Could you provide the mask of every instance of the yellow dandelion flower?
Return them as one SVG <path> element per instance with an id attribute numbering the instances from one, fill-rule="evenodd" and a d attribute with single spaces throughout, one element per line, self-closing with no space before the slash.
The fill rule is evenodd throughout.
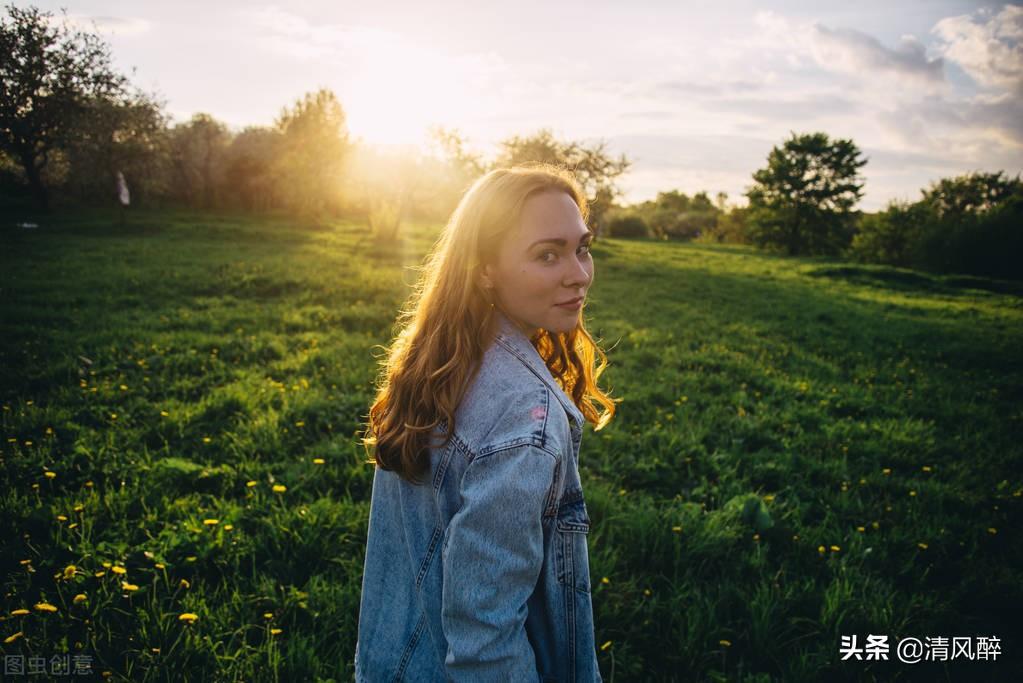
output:
<path id="1" fill-rule="evenodd" d="M 997 529 L 993 527 L 990 527 L 986 530 L 991 534 L 995 534 L 997 533 Z"/>
<path id="2" fill-rule="evenodd" d="M 918 493 L 914 490 L 910 490 L 909 492 L 909 496 L 916 496 L 917 494 Z"/>
<path id="3" fill-rule="evenodd" d="M 918 542 L 917 546 L 921 549 L 925 550 L 929 547 L 928 546 L 926 543 L 922 542 Z"/>
<path id="4" fill-rule="evenodd" d="M 115 413 L 111 413 L 110 416 L 111 419 L 116 420 L 117 418 L 117 414 Z"/>
<path id="5" fill-rule="evenodd" d="M 830 549 L 832 552 L 836 552 L 840 551 L 840 547 L 837 545 L 832 545 L 831 544 Z"/>
<path id="6" fill-rule="evenodd" d="M 760 538 L 759 533 L 754 533 L 752 538 L 753 538 L 754 541 L 759 541 Z"/>
<path id="7" fill-rule="evenodd" d="M 612 644 L 612 643 L 611 639 L 603 644 L 602 643 L 601 650 L 603 651 L 607 650 Z"/>
<path id="8" fill-rule="evenodd" d="M 295 426 L 300 428 L 305 426 L 305 422 L 303 421 L 296 421 L 295 424 Z"/>
<path id="9" fill-rule="evenodd" d="M 231 524 L 227 524 L 222 528 L 226 531 L 229 531 L 233 530 L 233 525 Z"/>
<path id="10" fill-rule="evenodd" d="M 214 526 L 218 524 L 219 524 L 219 519 L 211 518 L 209 519 L 204 519 L 203 524 L 209 526 Z"/>
<path id="11" fill-rule="evenodd" d="M 68 518 L 64 515 L 62 514 L 58 514 L 56 518 L 57 520 L 62 522 L 67 521 Z"/>
<path id="12" fill-rule="evenodd" d="M 75 512 L 79 512 L 83 510 L 84 509 L 84 505 L 80 504 L 76 504 L 73 509 Z"/>
<path id="13" fill-rule="evenodd" d="M 154 566 L 158 569 L 162 569 L 161 570 L 165 568 L 165 564 L 160 562 L 156 562 Z"/>
<path id="14" fill-rule="evenodd" d="M 25 615 L 30 613 L 29 609 L 19 608 L 10 612 L 11 616 L 20 616 Z"/>
<path id="15" fill-rule="evenodd" d="M 682 527 L 680 526 L 673 526 L 672 529 L 673 532 L 679 533 L 682 531 Z"/>
<path id="16" fill-rule="evenodd" d="M 57 607 L 51 604 L 45 602 L 35 603 L 35 609 L 39 611 L 54 612 L 58 611 Z"/>
<path id="17" fill-rule="evenodd" d="M 863 526 L 858 526 L 856 527 L 858 532 L 865 532 L 865 527 Z"/>
<path id="18" fill-rule="evenodd" d="M 602 578 L 601 582 L 604 584 L 609 584 L 610 582 L 609 578 L 605 576 L 605 577 Z"/>
<path id="19" fill-rule="evenodd" d="M 209 443 L 211 442 L 211 438 L 207 436 L 205 436 L 202 438 L 202 442 L 205 443 Z"/>
<path id="20" fill-rule="evenodd" d="M 186 588 L 186 589 L 190 587 L 190 583 L 186 579 L 182 578 L 180 581 L 179 586 L 182 588 Z"/>
<path id="21" fill-rule="evenodd" d="M 763 497 L 764 501 L 768 503 L 773 502 L 774 498 L 775 500 L 775 495 L 771 494 L 768 494 Z"/>
<path id="22" fill-rule="evenodd" d="M 23 636 L 23 632 L 19 631 L 4 639 L 4 643 L 9 644 L 15 641 L 19 638 Z"/>
<path id="23" fill-rule="evenodd" d="M 278 635 L 282 633 L 283 632 L 281 628 L 272 628 L 270 631 L 271 635 Z"/>
<path id="24" fill-rule="evenodd" d="M 44 474 L 46 477 L 51 479 L 56 477 L 57 473 L 53 471 L 45 471 Z"/>
<path id="25" fill-rule="evenodd" d="M 76 566 L 72 564 L 67 566 L 64 570 L 63 575 L 64 579 L 69 579 L 74 577 L 76 572 Z"/>
<path id="26" fill-rule="evenodd" d="M 113 573 L 123 575 L 127 573 L 127 571 L 125 567 L 117 565 L 110 567 Z"/>
<path id="27" fill-rule="evenodd" d="M 94 573 L 94 577 L 99 578 L 105 575 L 106 572 L 101 570 L 102 571 L 97 571 Z"/>
<path id="28" fill-rule="evenodd" d="M 818 552 L 822 554 L 826 552 L 826 548 L 824 545 L 820 545 L 818 548 Z"/>
<path id="29" fill-rule="evenodd" d="M 69 530 L 72 529 L 76 528 L 78 525 L 77 521 L 73 523 L 71 523 L 68 527 Z"/>
<path id="30" fill-rule="evenodd" d="M 875 521 L 874 520 L 871 524 L 872 528 L 877 529 L 879 529 L 879 522 Z"/>
<path id="31" fill-rule="evenodd" d="M 130 591 L 135 591 L 139 589 L 138 585 L 126 582 L 122 582 L 122 588 L 127 591 L 132 592 Z"/>
<path id="32" fill-rule="evenodd" d="M 87 600 L 87 595 L 83 593 L 78 593 L 80 594 L 75 595 L 73 599 L 73 604 L 78 604 Z"/>
<path id="33" fill-rule="evenodd" d="M 197 560 L 197 556 L 188 556 L 185 558 L 187 562 L 194 562 Z"/>
<path id="34" fill-rule="evenodd" d="M 889 468 L 883 468 L 882 473 L 887 476 L 891 474 L 891 469 Z"/>
<path id="35" fill-rule="evenodd" d="M 263 616 L 266 619 L 272 619 L 274 615 L 270 612 L 266 612 L 268 613 L 264 613 Z"/>
<path id="36" fill-rule="evenodd" d="M 648 596 L 651 595 L 651 591 L 648 589 L 644 589 L 644 595 Z"/>
<path id="37" fill-rule="evenodd" d="M 725 647 L 729 647 L 732 645 L 731 641 L 730 641 L 726 639 L 721 639 L 720 641 L 719 639 L 719 644 Z"/>
<path id="38" fill-rule="evenodd" d="M 926 465 L 922 466 L 922 471 L 927 472 L 933 471 L 931 470 L 933 469 L 929 466 Z"/>
<path id="39" fill-rule="evenodd" d="M 246 483 L 246 486 L 250 488 L 254 487 L 259 483 L 255 480 L 251 480 Z"/>
<path id="40" fill-rule="evenodd" d="M 325 460 L 322 458 L 315 458 L 312 460 L 313 464 L 320 465 L 321 465 L 325 464 Z"/>
<path id="41" fill-rule="evenodd" d="M 281 484 L 275 484 L 272 488 L 273 492 L 280 493 L 284 492 L 288 489 L 285 485 Z"/>
<path id="42" fill-rule="evenodd" d="M 183 613 L 179 615 L 179 620 L 191 624 L 199 618 L 197 614 L 193 613 Z"/>
<path id="43" fill-rule="evenodd" d="M 161 416 L 165 417 L 169 416 L 169 412 L 164 410 L 161 410 L 160 413 Z"/>
<path id="44" fill-rule="evenodd" d="M 124 391 L 128 390 L 128 387 L 126 385 L 122 384 L 119 385 L 120 390 Z"/>
<path id="45" fill-rule="evenodd" d="M 90 481 L 86 481 L 84 485 L 88 488 L 92 488 L 93 487 L 93 483 L 90 479 Z"/>

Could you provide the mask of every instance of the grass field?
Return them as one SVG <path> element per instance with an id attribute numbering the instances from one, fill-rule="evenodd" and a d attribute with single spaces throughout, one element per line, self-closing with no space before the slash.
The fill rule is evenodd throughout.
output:
<path id="1" fill-rule="evenodd" d="M 1023 287 L 971 278 L 940 278 L 892 269 L 763 255 L 750 248 L 600 239 L 593 250 L 597 275 L 584 316 L 612 363 L 601 382 L 622 400 L 615 420 L 601 432 L 585 429 L 580 458 L 592 528 L 589 539 L 598 654 L 604 681 L 1019 680 L 1023 585 Z M 381 348 L 439 225 L 413 225 L 395 254 L 377 253 L 360 223 L 302 225 L 288 219 L 171 212 L 132 213 L 123 228 L 113 213 L 83 212 L 41 219 L 38 230 L 0 227 L 2 520 L 0 648 L 5 655 L 85 654 L 113 680 L 351 681 L 372 469 L 355 437 L 368 410 Z M 905 664 L 895 658 L 895 643 L 907 636 L 1000 637 L 1001 652 L 994 661 Z M 888 634 L 890 661 L 840 661 L 841 635 Z"/>

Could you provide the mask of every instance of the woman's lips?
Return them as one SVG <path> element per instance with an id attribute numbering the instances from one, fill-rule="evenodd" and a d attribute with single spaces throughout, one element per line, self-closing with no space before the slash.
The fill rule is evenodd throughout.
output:
<path id="1" fill-rule="evenodd" d="M 581 297 L 576 299 L 569 302 L 565 303 L 556 304 L 556 306 L 569 310 L 578 310 L 582 307 L 583 298 Z"/>

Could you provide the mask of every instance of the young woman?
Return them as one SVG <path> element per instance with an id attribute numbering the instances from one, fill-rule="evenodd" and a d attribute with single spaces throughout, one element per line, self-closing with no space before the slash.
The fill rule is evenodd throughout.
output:
<path id="1" fill-rule="evenodd" d="M 536 165 L 494 170 L 477 180 L 462 198 L 432 252 L 412 299 L 399 317 L 400 330 L 383 365 L 383 381 L 370 412 L 366 446 L 373 446 L 374 472 L 355 658 L 356 681 L 601 681 L 596 656 L 587 542 L 589 523 L 579 476 L 578 457 L 584 419 L 600 430 L 615 414 L 614 400 L 595 386 L 608 361 L 584 327 L 581 310 L 594 276 L 585 196 L 570 173 L 551 166 Z"/>

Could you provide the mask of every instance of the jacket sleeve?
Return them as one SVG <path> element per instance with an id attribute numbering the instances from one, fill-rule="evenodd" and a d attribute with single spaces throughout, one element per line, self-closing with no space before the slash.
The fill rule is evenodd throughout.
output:
<path id="1" fill-rule="evenodd" d="M 462 506 L 451 520 L 443 552 L 442 625 L 447 642 L 445 666 L 449 681 L 539 681 L 535 658 L 525 630 L 526 604 L 536 585 L 544 560 L 542 513 L 555 479 L 557 460 L 549 451 L 527 444 L 474 457 L 464 472 L 461 484 Z"/>

